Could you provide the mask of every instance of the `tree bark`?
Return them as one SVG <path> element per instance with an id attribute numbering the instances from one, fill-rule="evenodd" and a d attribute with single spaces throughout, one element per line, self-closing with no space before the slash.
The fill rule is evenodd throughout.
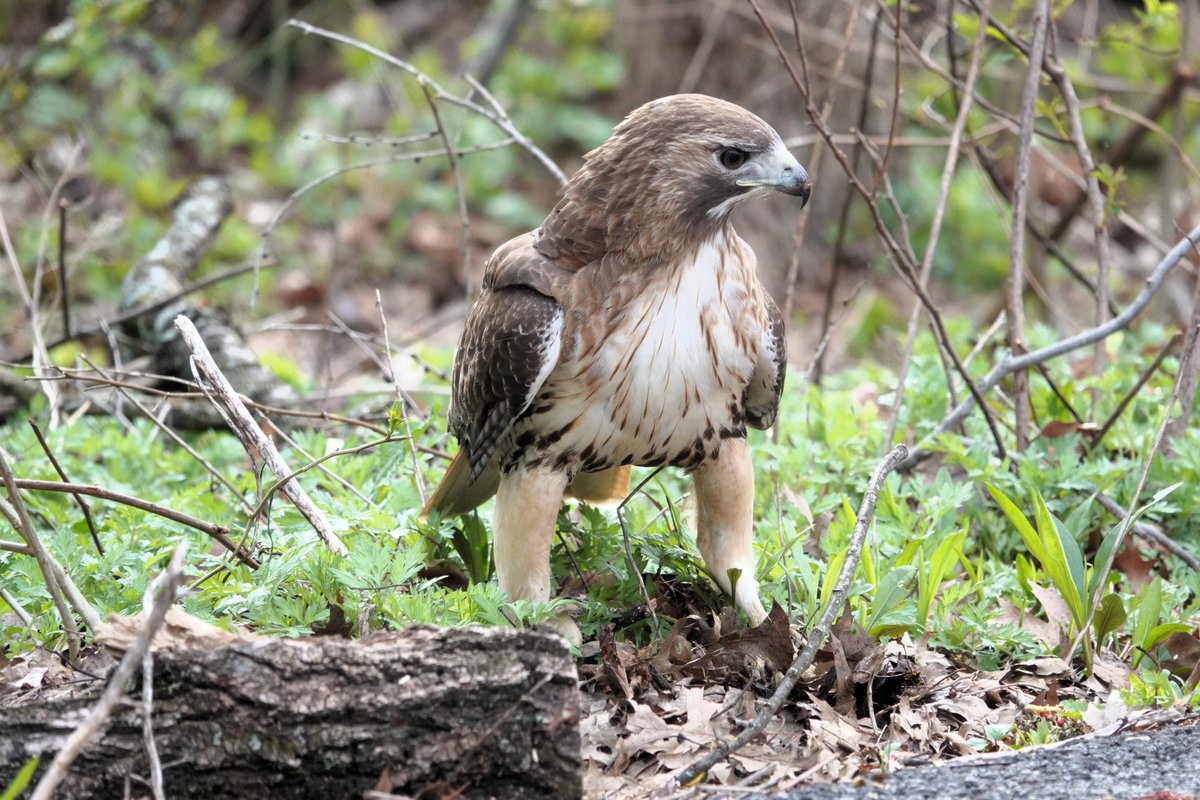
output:
<path id="1" fill-rule="evenodd" d="M 166 795 L 174 800 L 193 798 L 356 798 L 372 788 L 408 797 L 521 798 L 580 798 L 582 793 L 578 701 L 574 661 L 562 638 L 538 631 L 415 628 L 358 641 L 329 638 L 242 641 L 219 648 L 155 654 L 153 730 L 164 771 Z M 129 777 L 148 774 L 138 707 L 129 705 L 116 711 L 102 737 L 74 763 L 59 792 L 63 798 L 122 797 Z M 0 748 L 0 787 L 5 786 L 28 759 L 43 755 L 43 768 L 104 687 L 101 681 L 71 698 L 42 700 L 6 709 Z M 133 777 L 133 797 L 147 794 L 145 784 Z"/>

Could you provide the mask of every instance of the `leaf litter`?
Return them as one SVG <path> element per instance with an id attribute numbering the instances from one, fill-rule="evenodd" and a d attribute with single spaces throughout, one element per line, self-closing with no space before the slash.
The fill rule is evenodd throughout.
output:
<path id="1" fill-rule="evenodd" d="M 603 628 L 596 642 L 585 644 L 581 672 L 581 724 L 586 797 L 625 798 L 740 797 L 748 791 L 782 791 L 813 782 L 875 781 L 894 770 L 985 753 L 999 753 L 1041 742 L 1116 731 L 1153 712 L 1129 710 L 1117 691 L 1128 684 L 1128 662 L 1109 650 L 1097 653 L 1093 675 L 1084 678 L 1057 656 L 1043 656 L 990 671 L 954 661 L 908 634 L 884 643 L 866 636 L 847 613 L 835 626 L 832 635 L 768 729 L 711 771 L 701 787 L 675 787 L 670 778 L 720 742 L 737 736 L 765 705 L 804 639 L 789 627 L 787 615 L 777 605 L 760 627 L 740 630 L 728 608 L 720 617 L 695 613 L 677 618 L 659 641 L 640 649 Z M 1063 630 L 1051 606 L 1043 630 L 1055 642 Z M 1174 648 L 1195 663 L 1194 636 L 1180 636 Z M 1066 700 L 1082 701 L 1083 712 L 1071 712 L 1059 704 Z"/>

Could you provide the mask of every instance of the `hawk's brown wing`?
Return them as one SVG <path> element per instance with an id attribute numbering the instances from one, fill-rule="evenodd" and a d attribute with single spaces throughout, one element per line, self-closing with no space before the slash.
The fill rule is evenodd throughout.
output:
<path id="1" fill-rule="evenodd" d="M 759 358 L 752 379 L 743 396 L 747 423 L 752 428 L 767 429 L 775 423 L 786 374 L 786 335 L 783 317 L 773 300 L 764 292 L 768 325 L 763 334 Z"/>
<path id="2" fill-rule="evenodd" d="M 454 364 L 449 429 L 458 439 L 468 461 L 471 483 L 479 477 L 507 432 L 528 407 L 558 361 L 565 313 L 561 301 L 572 273 L 563 270 L 533 248 L 534 236 L 526 233 L 499 248 L 486 268 L 483 292 L 471 310 L 461 337 Z"/>

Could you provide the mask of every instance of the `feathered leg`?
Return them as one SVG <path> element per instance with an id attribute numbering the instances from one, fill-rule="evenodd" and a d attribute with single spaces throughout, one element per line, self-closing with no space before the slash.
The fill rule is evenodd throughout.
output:
<path id="1" fill-rule="evenodd" d="M 493 529 L 496 569 L 500 587 L 512 600 L 529 599 L 545 602 L 551 598 L 550 551 L 558 515 L 567 481 L 567 474 L 543 467 L 528 469 L 519 468 L 501 477 L 496 495 Z M 580 640 L 578 628 L 570 618 L 565 617 L 553 623 L 569 640 L 578 645 Z"/>
<path id="2" fill-rule="evenodd" d="M 755 626 L 767 616 L 758 596 L 758 587 L 755 575 L 755 560 L 752 546 L 753 524 L 754 476 L 748 445 L 744 439 L 727 439 L 722 444 L 718 458 L 703 465 L 694 472 L 694 486 L 696 509 L 697 542 L 700 552 L 722 588 L 734 597 L 735 606 L 747 615 Z M 730 569 L 740 569 L 735 591 L 731 591 Z"/>

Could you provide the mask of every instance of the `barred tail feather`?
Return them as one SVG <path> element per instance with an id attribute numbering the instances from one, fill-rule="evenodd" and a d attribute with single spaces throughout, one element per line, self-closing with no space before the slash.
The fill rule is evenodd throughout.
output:
<path id="1" fill-rule="evenodd" d="M 435 510 L 444 518 L 461 515 L 472 510 L 496 494 L 499 482 L 499 467 L 495 458 L 487 465 L 475 481 L 470 481 L 470 468 L 468 460 L 462 451 L 455 455 L 438 485 L 422 511 L 422 519 Z"/>

